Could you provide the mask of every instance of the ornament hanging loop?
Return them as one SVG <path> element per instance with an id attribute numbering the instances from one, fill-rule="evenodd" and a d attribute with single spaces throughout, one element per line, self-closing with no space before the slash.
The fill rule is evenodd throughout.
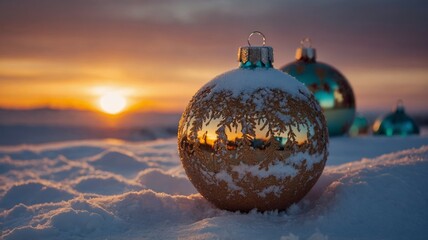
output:
<path id="1" fill-rule="evenodd" d="M 248 46 L 252 46 L 250 40 L 252 36 L 256 34 L 262 37 L 263 43 L 262 47 L 263 45 L 264 47 L 266 43 L 266 39 L 264 35 L 264 34 L 259 31 L 253 31 L 249 36 L 247 40 L 248 44 Z"/>
<path id="2" fill-rule="evenodd" d="M 396 112 L 404 112 L 404 101 L 402 99 L 398 99 L 397 101 L 396 108 L 395 107 Z"/>
<path id="3" fill-rule="evenodd" d="M 306 37 L 300 41 L 301 47 L 304 48 L 312 48 L 312 43 L 310 38 L 308 37 Z"/>
<path id="4" fill-rule="evenodd" d="M 265 46 L 266 42 L 266 38 L 265 38 L 264 34 L 259 31 L 254 31 L 249 35 L 247 41 L 249 46 L 240 47 L 238 51 L 238 59 L 241 68 L 247 68 L 251 69 L 256 68 L 272 68 L 273 56 L 273 51 L 272 47 Z M 252 46 L 250 41 L 252 36 L 256 34 L 262 37 L 263 45 L 261 46 Z"/>

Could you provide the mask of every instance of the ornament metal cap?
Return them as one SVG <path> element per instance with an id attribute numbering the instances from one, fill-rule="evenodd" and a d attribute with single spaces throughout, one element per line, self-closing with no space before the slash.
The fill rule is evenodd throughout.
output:
<path id="1" fill-rule="evenodd" d="M 260 67 L 271 68 L 274 60 L 273 55 L 273 48 L 269 46 L 265 46 L 266 40 L 265 36 L 259 31 L 253 31 L 249 36 L 247 40 L 249 46 L 240 47 L 238 51 L 238 60 L 242 68 L 253 68 Z M 250 39 L 254 34 L 261 35 L 263 42 L 263 46 L 251 46 Z"/>
<path id="2" fill-rule="evenodd" d="M 396 113 L 404 113 L 405 111 L 404 107 L 404 103 L 402 99 L 399 99 L 397 102 L 397 103 L 394 110 L 395 110 Z"/>
<path id="3" fill-rule="evenodd" d="M 307 37 L 300 41 L 301 47 L 299 48 L 297 48 L 295 58 L 296 56 L 296 60 L 300 61 L 311 62 L 315 62 L 316 60 L 316 49 L 311 47 L 311 42 L 310 38 Z"/>

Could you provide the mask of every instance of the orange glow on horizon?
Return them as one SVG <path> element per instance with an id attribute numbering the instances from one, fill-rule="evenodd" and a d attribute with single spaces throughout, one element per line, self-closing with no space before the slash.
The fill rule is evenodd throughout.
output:
<path id="1" fill-rule="evenodd" d="M 387 111 L 399 99 L 404 99 L 409 113 L 428 112 L 427 103 L 428 75 L 425 33 L 424 14 L 419 5 L 396 1 L 389 8 L 383 8 L 374 3 L 371 9 L 380 14 L 355 14 L 354 8 L 361 8 L 361 3 L 338 4 L 324 3 L 317 7 L 324 10 L 308 16 L 307 21 L 299 21 L 307 6 L 303 3 L 280 1 L 267 5 L 261 2 L 244 5 L 225 1 L 195 4 L 191 1 L 171 1 L 171 5 L 156 1 L 76 1 L 50 1 L 42 0 L 43 4 L 38 1 L 2 1 L 0 7 L 0 109 L 27 109 L 48 108 L 62 110 L 77 110 L 103 112 L 99 105 L 99 99 L 103 93 L 94 93 L 93 88 L 104 86 L 120 90 L 127 103 L 121 115 L 130 112 L 182 112 L 196 92 L 205 84 L 217 76 L 238 67 L 236 56 L 238 48 L 247 45 L 247 37 L 255 27 L 267 36 L 267 44 L 274 48 L 276 70 L 295 60 L 294 52 L 303 36 L 301 31 L 275 31 L 285 26 L 298 29 L 307 29 L 318 52 L 318 60 L 336 68 L 347 78 L 353 89 L 358 112 Z M 290 14 L 284 14 L 276 9 L 284 9 L 285 5 L 298 10 Z M 331 22 L 339 23 L 332 29 Z M 333 12 L 343 12 L 347 14 L 330 14 Z"/>
<path id="2" fill-rule="evenodd" d="M 71 109 L 107 112 L 100 109 L 99 98 L 108 91 L 118 91 L 126 99 L 127 105 L 122 112 L 144 112 L 148 111 L 169 112 L 179 112 L 183 111 L 194 94 L 200 87 L 220 73 L 234 68 L 231 66 L 219 66 L 215 68 L 208 68 L 204 66 L 174 66 L 165 71 L 159 69 L 162 64 L 149 63 L 137 60 L 129 60 L 127 63 L 103 60 L 89 64 L 79 62 L 59 61 L 52 61 L 44 59 L 4 58 L 0 60 L 0 108 L 19 109 L 47 108 L 60 109 Z M 427 73 L 427 69 L 413 69 L 408 71 L 379 69 L 375 71 L 363 71 L 359 69 L 344 69 L 356 95 L 358 111 L 369 110 L 388 109 L 398 98 L 405 99 L 408 112 L 425 109 L 425 96 L 423 92 L 427 85 L 425 77 Z M 411 80 L 411 85 L 406 83 Z"/>
<path id="3" fill-rule="evenodd" d="M 29 59 L 5 58 L 0 60 L 0 108 L 15 109 L 32 109 L 41 108 L 85 110 L 107 112 L 100 108 L 99 98 L 107 92 L 116 91 L 126 99 L 127 105 L 122 112 L 144 112 L 148 111 L 165 112 L 179 112 L 183 110 L 197 89 L 213 75 L 210 71 L 200 70 L 194 71 L 179 68 L 166 71 L 155 72 L 156 66 L 146 67 L 148 64 L 138 64 L 131 61 L 126 64 L 114 62 L 107 62 L 101 61 L 89 64 L 85 64 L 77 62 L 53 61 L 38 59 Z M 173 78 L 174 81 L 165 81 Z"/>

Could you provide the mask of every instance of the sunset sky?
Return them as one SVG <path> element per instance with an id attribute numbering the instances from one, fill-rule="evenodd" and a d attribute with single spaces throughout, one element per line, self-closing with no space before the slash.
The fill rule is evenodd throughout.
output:
<path id="1" fill-rule="evenodd" d="M 243 0 L 239 1 L 159 0 L 140 1 L 132 0 L 0 0 L 0 108 L 32 108 L 47 107 L 97 110 L 99 96 L 112 91 L 117 92 L 126 97 L 129 110 L 181 112 L 195 92 L 204 84 L 219 74 L 237 67 L 236 56 L 238 47 L 245 45 L 248 34 L 256 29 L 262 32 L 267 36 L 267 44 L 274 48 L 275 59 L 274 66 L 278 68 L 292 61 L 300 40 L 307 36 L 311 38 L 318 55 L 318 60 L 335 66 L 348 78 L 356 95 L 357 109 L 361 111 L 390 109 L 398 99 L 403 99 L 408 110 L 415 112 L 428 111 L 428 1 L 401 1 L 391 0 L 331 1 L 261 1 Z"/>

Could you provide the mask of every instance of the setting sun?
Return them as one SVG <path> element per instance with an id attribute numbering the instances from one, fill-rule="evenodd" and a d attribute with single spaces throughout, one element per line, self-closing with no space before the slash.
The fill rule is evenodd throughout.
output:
<path id="1" fill-rule="evenodd" d="M 126 105 L 126 101 L 125 97 L 117 93 L 112 92 L 104 94 L 100 97 L 99 102 L 102 110 L 107 113 L 112 114 L 117 114 L 121 112 L 125 109 Z"/>

